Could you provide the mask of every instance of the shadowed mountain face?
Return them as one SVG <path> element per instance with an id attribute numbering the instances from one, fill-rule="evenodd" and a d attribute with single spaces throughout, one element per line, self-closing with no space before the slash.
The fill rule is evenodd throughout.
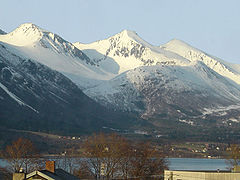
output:
<path id="1" fill-rule="evenodd" d="M 2 35 L 7 34 L 7 33 L 0 29 L 0 35 Z"/>
<path id="2" fill-rule="evenodd" d="M 123 115 L 126 119 L 121 124 L 121 116 L 115 112 L 109 111 L 107 110 L 85 95 L 77 86 L 64 76 L 58 72 L 51 69 L 30 59 L 24 59 L 11 52 L 2 44 L 0 44 L 0 122 L 2 127 L 30 130 L 52 132 L 73 134 L 76 133 L 88 133 L 94 131 L 101 131 L 103 126 L 106 127 L 118 127 L 120 128 L 132 124 L 133 122 L 128 123 L 129 117 Z"/>

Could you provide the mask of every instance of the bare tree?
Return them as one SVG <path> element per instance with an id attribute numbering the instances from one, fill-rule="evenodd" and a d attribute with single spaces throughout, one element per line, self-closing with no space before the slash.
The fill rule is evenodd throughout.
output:
<path id="1" fill-rule="evenodd" d="M 136 145 L 135 146 L 132 153 L 131 154 L 131 158 L 130 163 L 131 165 L 129 169 L 130 172 L 129 173 L 131 177 L 150 177 L 154 175 L 159 175 L 163 174 L 164 169 L 167 169 L 167 163 L 165 159 L 163 154 L 156 149 L 149 144 L 151 143 L 140 143 Z"/>
<path id="2" fill-rule="evenodd" d="M 131 145 L 130 144 L 129 142 L 128 144 L 126 144 L 123 148 L 123 153 L 120 161 L 118 166 L 119 174 L 118 178 L 126 179 L 130 176 L 131 162 L 133 149 Z"/>
<path id="3" fill-rule="evenodd" d="M 85 143 L 84 146 L 86 154 L 86 160 L 89 167 L 89 170 L 92 170 L 92 174 L 93 172 L 95 178 L 98 179 L 102 176 L 103 176 L 108 179 L 116 177 L 119 172 L 119 164 L 121 161 L 123 156 L 125 156 L 125 151 L 128 144 L 126 140 L 122 137 L 118 135 L 114 134 L 109 135 L 99 134 L 94 134 L 94 135 L 88 138 Z"/>
<path id="4" fill-rule="evenodd" d="M 9 144 L 3 152 L 3 158 L 9 163 L 10 167 L 13 172 L 19 172 L 21 168 L 22 169 L 25 169 L 26 172 L 35 168 L 38 167 L 39 163 L 39 156 L 31 141 L 26 139 L 20 138 L 15 141 L 14 140 L 10 146 Z"/>
<path id="5" fill-rule="evenodd" d="M 74 149 L 70 149 L 66 150 L 62 155 L 64 155 L 55 159 L 56 163 L 56 166 L 59 168 L 63 169 L 68 172 L 72 174 L 74 173 L 75 166 L 74 166 L 77 162 L 78 161 L 75 153 Z"/>
<path id="6" fill-rule="evenodd" d="M 79 161 L 79 167 L 78 169 L 74 169 L 74 173 L 73 174 L 81 179 L 94 179 L 95 177 L 94 173 L 93 172 L 89 167 L 89 165 L 87 161 L 85 160 L 87 159 Z"/>
<path id="7" fill-rule="evenodd" d="M 235 166 L 239 166 L 240 164 L 240 146 L 236 144 L 232 144 L 230 147 L 229 149 L 228 147 L 227 154 L 227 163 L 231 166 L 229 167 L 230 169 L 233 168 Z"/>
<path id="8" fill-rule="evenodd" d="M 85 158 L 82 159 L 81 164 L 81 169 L 75 172 L 79 177 L 84 178 L 91 178 L 100 179 L 102 176 L 106 179 L 112 179 L 116 178 L 123 179 L 144 177 L 148 177 L 154 175 L 159 175 L 163 173 L 164 168 L 167 168 L 167 164 L 162 154 L 154 148 L 148 143 L 146 144 L 142 143 L 133 146 L 131 143 L 124 138 L 118 135 L 114 134 L 107 135 L 103 134 L 95 134 L 88 138 L 84 144 L 85 152 Z"/>

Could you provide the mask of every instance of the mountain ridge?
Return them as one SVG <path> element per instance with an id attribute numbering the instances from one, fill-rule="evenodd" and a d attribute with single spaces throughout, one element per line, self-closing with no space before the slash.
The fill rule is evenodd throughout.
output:
<path id="1" fill-rule="evenodd" d="M 10 52 L 24 59 L 30 59 L 35 62 L 43 65 L 65 76 L 69 79 L 89 97 L 93 99 L 107 109 L 117 112 L 134 114 L 134 117 L 143 118 L 149 123 L 156 127 L 161 126 L 161 123 L 179 124 L 186 124 L 190 126 L 207 127 L 208 125 L 226 127 L 233 118 L 236 125 L 240 124 L 240 65 L 231 64 L 210 55 L 180 40 L 174 39 L 161 46 L 153 46 L 138 36 L 136 32 L 125 30 L 105 39 L 88 44 L 76 43 L 72 43 L 67 41 L 55 34 L 44 30 L 32 24 L 26 24 L 19 27 L 20 34 L 24 33 L 35 38 L 28 40 L 25 36 L 21 36 L 27 42 L 17 40 L 14 43 L 14 35 L 10 36 L 11 33 L 4 35 L 0 35 L 1 44 Z M 26 104 L 38 111 L 37 108 L 33 107 L 22 98 L 16 95 Z M 12 92 L 4 83 L 1 89 Z M 7 56 L 3 52 L 2 57 Z M 32 73 L 24 71 L 28 75 Z M 117 123 L 122 124 L 121 120 Z"/>
<path id="2" fill-rule="evenodd" d="M 86 55 L 85 55 L 79 50 L 74 47 L 71 43 L 65 40 L 58 35 L 45 30 L 36 25 L 32 23 L 26 23 L 21 25 L 17 28 L 11 32 L 2 36 L 0 38 L 2 42 L 6 42 L 9 44 L 16 46 L 32 46 L 33 48 L 37 46 L 38 45 L 40 45 L 45 48 L 52 48 L 55 52 L 59 53 L 63 53 L 66 52 L 73 56 L 75 56 L 81 59 L 90 61 Z"/>
<path id="3" fill-rule="evenodd" d="M 94 49 L 108 57 L 115 59 L 118 64 L 123 65 L 120 61 L 130 61 L 134 59 L 138 60 L 148 53 L 152 59 L 151 58 L 149 64 L 145 64 L 137 63 L 133 66 L 119 72 L 116 77 L 108 81 L 112 83 L 105 82 L 95 87 L 84 90 L 85 93 L 99 102 L 111 107 L 117 108 L 117 107 L 125 111 L 133 110 L 140 113 L 143 109 L 138 108 L 139 103 L 146 107 L 144 104 L 153 97 L 148 97 L 144 100 L 141 96 L 142 90 L 140 92 L 130 89 L 135 89 L 137 82 L 130 82 L 127 77 L 120 83 L 122 78 L 122 74 L 127 73 L 131 74 L 134 70 L 141 69 L 141 67 L 152 67 L 156 66 L 161 67 L 184 67 L 188 68 L 197 63 L 201 72 L 198 77 L 205 76 L 205 72 L 217 74 L 216 84 L 220 80 L 221 82 L 219 88 L 216 86 L 212 86 L 216 83 L 210 79 L 205 81 L 206 85 L 208 84 L 213 87 L 211 91 L 218 91 L 219 97 L 214 100 L 218 102 L 213 106 L 210 102 L 206 103 L 204 108 L 204 103 L 202 103 L 202 112 L 204 115 L 204 109 L 208 109 L 220 107 L 224 104 L 228 106 L 232 104 L 239 104 L 239 81 L 240 80 L 239 71 L 236 67 L 238 65 L 230 65 L 224 61 L 209 55 L 206 53 L 198 49 L 193 47 L 187 43 L 178 39 L 174 39 L 159 47 L 147 44 L 146 48 L 143 43 L 139 45 L 135 44 L 131 47 L 131 38 L 121 38 L 128 33 L 128 31 L 124 31 L 104 40 L 82 45 L 80 44 L 75 44 L 79 49 L 84 50 Z M 142 80 L 146 87 L 148 87 L 147 83 L 145 79 L 157 79 L 157 75 L 155 73 L 153 76 L 148 78 L 140 77 L 134 77 Z M 131 51 L 140 52 L 145 55 L 135 56 L 133 52 L 131 55 Z M 201 98 L 207 100 L 205 96 L 197 97 L 196 104 L 200 102 Z M 218 104 L 221 100 L 220 96 L 226 101 L 222 105 Z M 153 89 L 154 91 L 156 87 L 156 83 L 152 83 Z M 133 47 L 137 46 L 143 49 L 142 51 Z M 149 109 L 160 109 L 158 108 L 149 106 Z M 127 94 L 136 94 L 132 97 L 127 95 Z M 102 49 L 107 46 L 111 47 L 104 50 Z M 176 94 L 170 97 L 176 97 L 180 96 Z M 142 115 L 151 114 L 153 113 L 145 113 Z M 133 32 L 134 37 L 138 35 Z M 223 85 L 227 83 L 229 87 Z M 142 41 L 134 41 L 138 43 Z M 91 56 L 90 52 L 87 56 Z M 198 93 L 194 93 L 196 97 Z M 159 102 L 151 102 L 156 104 Z M 194 73 L 189 76 L 194 76 Z M 210 94 L 212 92 L 205 92 Z M 235 90 L 231 90 L 232 87 Z M 182 83 L 187 83 L 183 81 Z"/>

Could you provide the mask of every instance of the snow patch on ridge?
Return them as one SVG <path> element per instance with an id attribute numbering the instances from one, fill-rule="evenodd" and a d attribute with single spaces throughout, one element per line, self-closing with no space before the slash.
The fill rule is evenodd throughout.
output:
<path id="1" fill-rule="evenodd" d="M 180 118 L 179 122 L 185 123 L 190 125 L 193 126 L 194 124 L 194 122 L 189 120 L 181 120 Z"/>
<path id="2" fill-rule="evenodd" d="M 240 109 L 240 104 L 235 104 L 237 105 L 232 105 L 225 107 L 210 108 L 204 108 L 203 115 L 207 115 L 215 113 L 225 113 L 227 111 L 231 110 Z"/>

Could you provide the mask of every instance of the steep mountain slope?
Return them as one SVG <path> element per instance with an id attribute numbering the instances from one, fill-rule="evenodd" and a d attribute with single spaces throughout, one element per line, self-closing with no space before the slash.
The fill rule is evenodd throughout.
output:
<path id="1" fill-rule="evenodd" d="M 238 109 L 240 104 L 240 72 L 239 65 L 234 65 L 209 55 L 179 40 L 175 39 L 160 47 L 153 46 L 143 40 L 134 32 L 126 30 L 107 39 L 89 44 L 74 43 L 74 45 L 84 52 L 90 59 L 94 59 L 99 65 L 99 67 L 104 68 L 105 64 L 110 64 L 109 59 L 113 60 L 119 66 L 115 70 L 116 77 L 108 81 L 103 82 L 99 85 L 83 90 L 86 94 L 108 107 L 125 111 L 133 111 L 138 113 L 143 117 L 148 119 L 155 115 L 169 119 L 173 118 L 178 119 L 186 119 L 205 118 L 206 114 L 221 116 L 223 114 L 231 115 L 239 121 L 239 112 L 235 114 L 231 111 Z M 227 120 L 229 116 L 224 116 Z"/>
<path id="2" fill-rule="evenodd" d="M 4 43 L 0 43 L 0 119 L 1 127 L 30 130 L 51 132 L 60 133 L 77 134 L 101 130 L 104 126 L 111 127 L 117 127 L 121 128 L 121 124 L 129 126 L 135 120 L 127 122 L 130 118 L 123 114 L 119 115 L 115 112 L 109 111 L 104 108 L 86 96 L 77 86 L 64 76 L 58 72 L 51 69 L 30 59 L 24 59 L 11 51 L 11 47 Z M 121 121 L 122 115 L 125 119 Z"/>
<path id="3" fill-rule="evenodd" d="M 0 41 L 7 43 L 12 47 L 12 51 L 20 52 L 19 56 L 34 59 L 40 63 L 60 72 L 72 80 L 81 87 L 82 86 L 84 87 L 90 85 L 96 81 L 108 78 L 108 73 L 106 73 L 97 67 L 95 63 L 87 57 L 84 53 L 69 42 L 65 40 L 59 36 L 55 34 L 42 29 L 36 25 L 29 23 L 27 23 L 20 26 L 12 32 L 5 35 L 0 35 Z"/>

